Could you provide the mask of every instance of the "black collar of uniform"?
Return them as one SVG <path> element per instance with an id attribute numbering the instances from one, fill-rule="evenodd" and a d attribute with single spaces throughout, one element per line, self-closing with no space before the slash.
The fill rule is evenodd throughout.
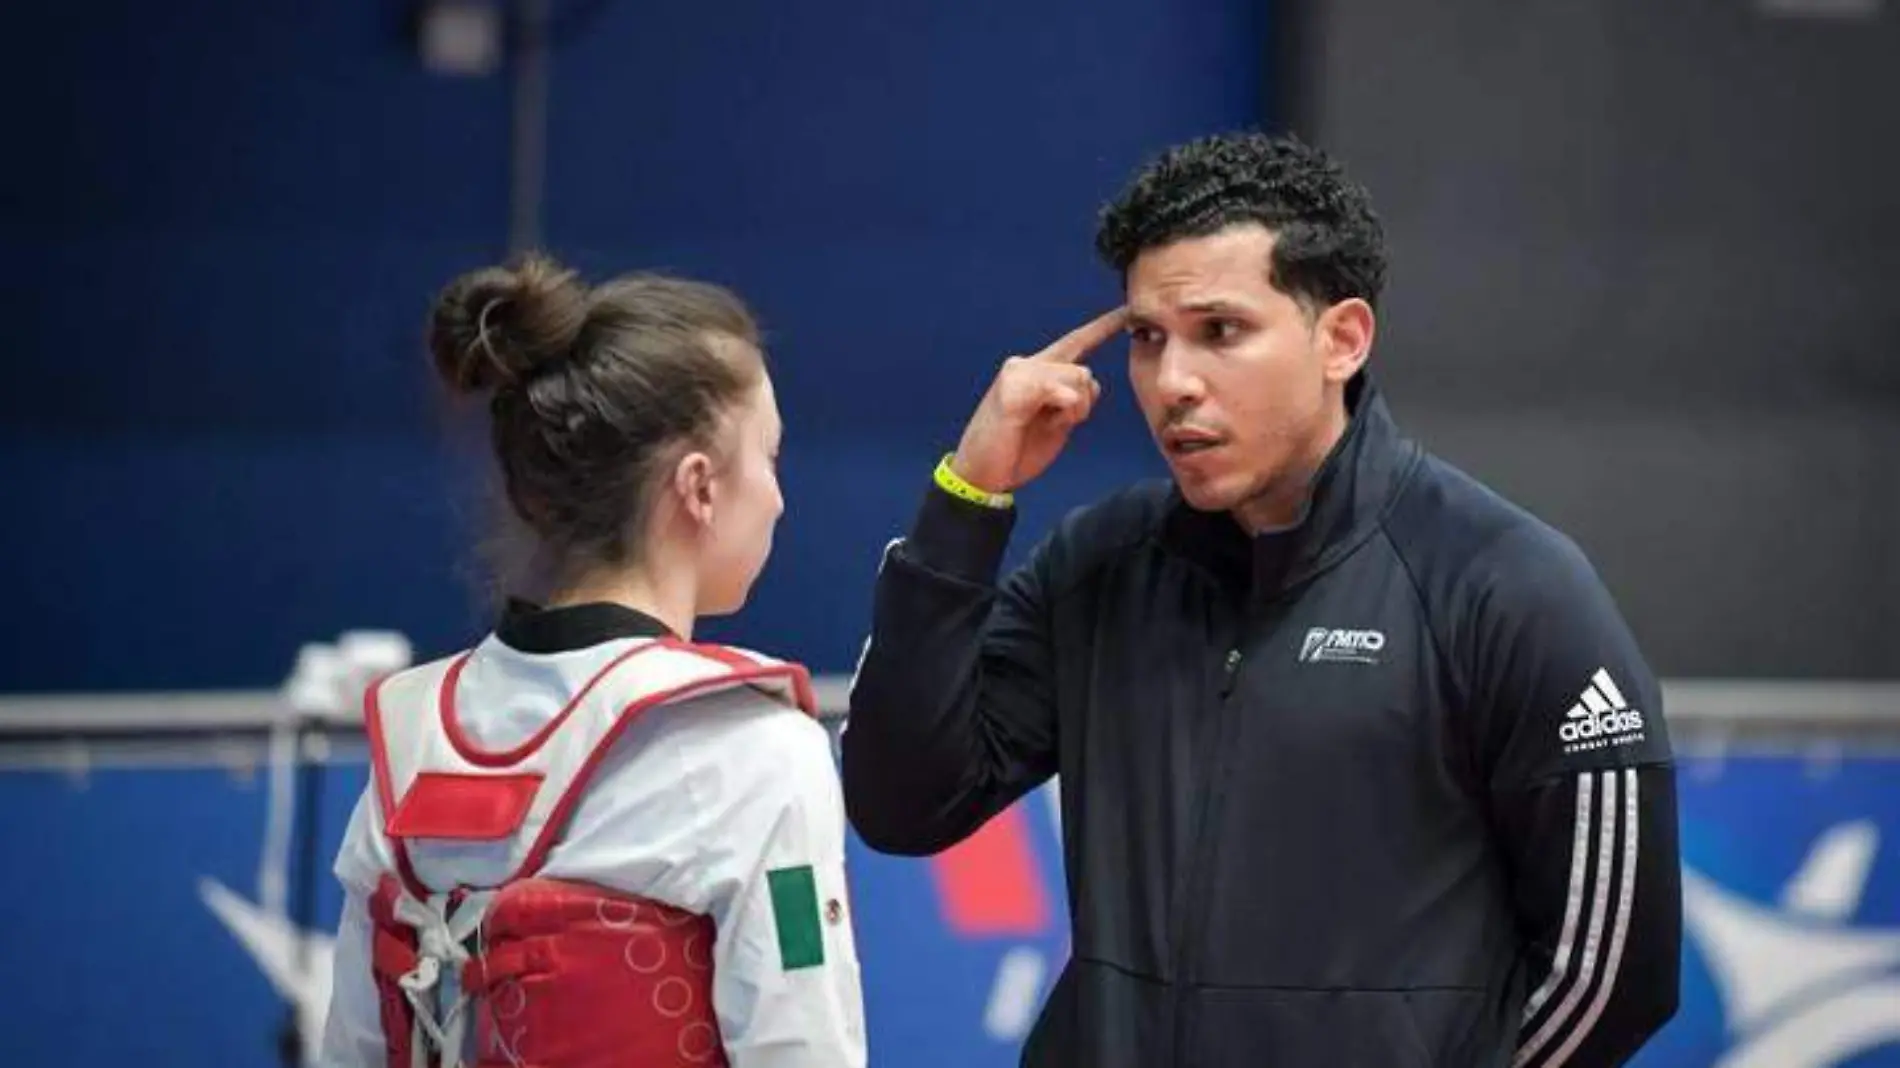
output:
<path id="1" fill-rule="evenodd" d="M 1174 488 L 1161 534 L 1163 545 L 1203 565 L 1222 581 L 1250 591 L 1250 599 L 1271 598 L 1328 568 L 1373 531 L 1392 493 L 1416 457 L 1417 447 L 1400 433 L 1368 372 L 1362 371 L 1347 384 L 1346 401 L 1350 419 L 1344 433 L 1317 472 L 1302 516 L 1287 526 L 1250 536 L 1230 514 L 1195 511 Z"/>
<path id="2" fill-rule="evenodd" d="M 497 625 L 496 636 L 505 644 L 523 653 L 549 654 L 579 650 L 608 641 L 632 638 L 674 637 L 670 628 L 654 617 L 623 605 L 605 602 L 593 602 L 553 607 L 543 607 L 518 598 L 510 598 Z"/>

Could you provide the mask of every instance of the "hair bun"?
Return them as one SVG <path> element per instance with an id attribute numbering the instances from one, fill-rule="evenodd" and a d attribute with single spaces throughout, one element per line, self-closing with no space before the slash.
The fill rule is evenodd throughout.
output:
<path id="1" fill-rule="evenodd" d="M 587 319 L 590 294 L 573 271 L 544 256 L 534 254 L 505 267 L 488 267 L 466 273 L 449 283 L 438 297 L 431 314 L 428 343 L 438 375 L 456 393 L 469 394 L 510 387 L 568 358 Z"/>

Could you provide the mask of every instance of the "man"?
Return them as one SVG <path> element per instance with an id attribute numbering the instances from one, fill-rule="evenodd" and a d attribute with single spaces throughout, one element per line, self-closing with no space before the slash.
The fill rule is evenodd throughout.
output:
<path id="1" fill-rule="evenodd" d="M 1027 791 L 1059 772 L 1073 950 L 1023 1051 L 1024 1065 L 1098 1068 L 1603 1066 L 1623 1063 L 1675 1010 L 1678 971 L 1679 883 L 1671 758 L 1656 681 L 1593 569 L 1569 540 L 1401 436 L 1365 369 L 1387 257 L 1367 195 L 1319 152 L 1289 140 L 1237 135 L 1194 142 L 1157 159 L 1104 214 L 1097 246 L 1124 278 L 1127 304 L 1031 356 L 1006 361 L 929 490 L 911 532 L 886 554 L 842 748 L 847 812 L 867 844 L 883 852 L 927 855 L 956 843 Z M 1083 355 L 1126 326 L 1131 384 L 1173 478 L 1120 492 L 1069 517 L 999 583 L 1016 491 L 1045 470 L 1100 394 Z"/>

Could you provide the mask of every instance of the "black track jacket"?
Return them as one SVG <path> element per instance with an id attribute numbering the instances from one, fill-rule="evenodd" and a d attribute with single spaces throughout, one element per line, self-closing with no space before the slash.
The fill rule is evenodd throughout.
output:
<path id="1" fill-rule="evenodd" d="M 951 846 L 1049 776 L 1058 774 L 1073 951 L 1022 1053 L 1025 1066 L 1072 1068 L 1597 1068 L 1621 1063 L 1675 1011 L 1681 918 L 1673 769 L 1657 683 L 1603 585 L 1573 542 L 1403 437 L 1364 374 L 1349 387 L 1350 427 L 1318 475 L 1310 508 L 1294 527 L 1250 538 L 1229 516 L 1191 511 L 1168 482 L 1133 487 L 1068 516 L 1020 569 L 997 582 L 1014 513 L 967 504 L 932 487 L 909 535 L 888 550 L 877 581 L 872 632 L 856 677 L 841 747 L 848 816 L 868 846 L 892 854 L 929 854 Z"/>

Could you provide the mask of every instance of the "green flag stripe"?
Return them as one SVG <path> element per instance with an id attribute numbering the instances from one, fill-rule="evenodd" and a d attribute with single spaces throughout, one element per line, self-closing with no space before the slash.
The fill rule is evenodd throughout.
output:
<path id="1" fill-rule="evenodd" d="M 814 872 L 810 865 L 768 871 L 768 877 L 782 966 L 788 970 L 817 966 L 824 964 L 824 945 Z"/>

